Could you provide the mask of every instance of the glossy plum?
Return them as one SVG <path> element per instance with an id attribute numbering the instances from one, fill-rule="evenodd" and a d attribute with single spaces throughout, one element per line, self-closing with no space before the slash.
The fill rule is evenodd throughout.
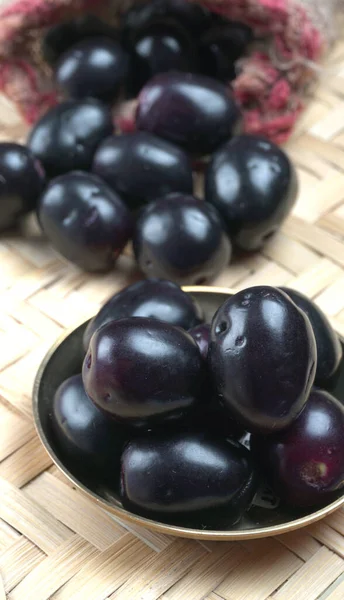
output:
<path id="1" fill-rule="evenodd" d="M 343 355 L 341 343 L 339 339 L 332 327 L 328 319 L 321 309 L 311 300 L 298 291 L 284 287 L 280 287 L 293 301 L 301 310 L 303 310 L 309 319 L 313 329 L 317 348 L 317 368 L 315 378 L 315 384 L 319 387 L 325 387 L 330 384 L 337 373 Z"/>
<path id="2" fill-rule="evenodd" d="M 132 441 L 126 446 L 121 463 L 121 498 L 124 508 L 149 518 L 200 528 L 218 528 L 237 523 L 252 501 L 256 486 L 256 480 L 249 452 L 240 445 L 205 434 L 189 433 L 139 439 Z"/>
<path id="3" fill-rule="evenodd" d="M 103 181 L 94 175 L 82 172 L 72 172 L 54 179 L 42 195 L 39 204 L 39 220 L 42 228 L 52 244 L 63 256 L 83 269 L 93 272 L 100 272 L 112 269 L 116 260 L 131 236 L 133 228 L 132 216 L 117 194 L 110 189 Z"/>
<path id="4" fill-rule="evenodd" d="M 228 81 L 235 78 L 235 72 L 234 63 L 242 56 L 253 37 L 252 30 L 247 26 L 241 23 L 229 22 L 215 25 L 205 32 L 201 38 L 199 49 L 200 58 L 199 63 L 203 73 L 210 76 L 224 81 Z"/>
<path id="5" fill-rule="evenodd" d="M 243 135 L 233 138 L 214 154 L 207 170 L 205 180 L 205 194 L 206 200 L 214 205 L 219 211 L 225 223 L 231 238 L 238 247 L 249 251 L 259 249 L 264 243 L 278 228 L 291 210 L 296 200 L 298 187 L 295 169 L 284 151 L 272 142 L 258 136 L 248 135 Z"/>
<path id="6" fill-rule="evenodd" d="M 127 438 L 123 427 L 116 424 L 97 408 L 87 395 L 84 389 L 81 375 L 75 375 L 61 384 L 54 396 L 50 423 L 58 444 L 64 454 L 70 459 L 82 463 L 86 469 L 90 466 L 105 469 L 110 466 L 113 468 L 118 465 L 124 444 Z"/>
<path id="7" fill-rule="evenodd" d="M 150 132 L 179 145 L 189 152 L 196 155 L 206 155 L 212 153 L 238 130 L 240 119 L 240 111 L 230 90 L 222 83 L 202 75 L 175 72 L 159 74 L 151 79 L 141 91 L 136 116 L 137 129 Z"/>
<path id="8" fill-rule="evenodd" d="M 308 318 L 281 290 L 267 286 L 258 286 L 241 291 L 228 299 L 218 311 L 213 319 L 208 357 L 212 378 L 222 403 L 232 416 L 240 421 L 249 431 L 266 434 L 281 430 L 291 425 L 303 409 L 308 397 L 314 380 L 316 369 L 316 345 L 313 332 Z"/>
<path id="9" fill-rule="evenodd" d="M 128 75 L 129 69 L 129 57 L 118 42 L 102 37 L 84 40 L 73 46 L 62 55 L 56 67 L 56 81 L 59 87 L 66 97 L 77 99 L 94 98 L 107 102 L 117 99 L 123 87 L 124 82 Z"/>
<path id="10" fill-rule="evenodd" d="M 114 320 L 118 320 L 127 317 L 146 317 L 169 323 L 187 330 L 198 324 L 202 321 L 202 310 L 192 296 L 184 292 L 178 285 L 170 281 L 155 279 L 148 279 L 139 281 L 120 291 L 110 298 L 88 325 L 84 333 L 83 342 L 85 350 L 87 350 L 93 333 L 102 326 Z"/>
<path id="11" fill-rule="evenodd" d="M 210 331 L 211 329 L 209 324 L 202 323 L 189 330 L 189 333 L 193 338 L 196 342 L 199 348 L 204 359 L 208 358 L 207 357 L 210 340 Z"/>
<path id="12" fill-rule="evenodd" d="M 29 212 L 35 208 L 44 186 L 44 172 L 39 162 L 33 155 L 29 149 L 16 143 L 4 142 L 0 144 L 0 232 L 16 225 L 21 216 Z"/>
<path id="13" fill-rule="evenodd" d="M 231 245 L 224 231 L 218 213 L 205 203 L 191 196 L 172 194 L 149 205 L 143 209 L 137 221 L 133 239 L 133 244 L 135 256 L 140 268 L 147 276 L 162 277 L 173 280 L 181 284 L 195 284 L 200 285 L 213 279 L 228 265 L 231 254 Z"/>
<path id="14" fill-rule="evenodd" d="M 49 28 L 42 41 L 42 53 L 44 60 L 52 66 L 54 66 L 63 53 L 70 49 L 74 45 L 85 39 L 94 37 L 105 36 L 116 41 L 118 37 L 118 31 L 99 19 L 94 15 L 85 15 L 58 24 Z"/>
<path id="15" fill-rule="evenodd" d="M 32 152 L 41 162 L 49 178 L 55 177 L 73 170 L 90 170 L 95 152 L 101 141 L 113 133 L 113 126 L 111 112 L 106 106 L 95 100 L 88 99 L 81 101 L 72 100 L 62 103 L 51 109 L 35 124 L 28 138 L 28 146 Z"/>
<path id="16" fill-rule="evenodd" d="M 132 65 L 131 88 L 132 95 L 136 96 L 143 86 L 156 74 L 166 72 L 173 70 L 182 71 L 194 71 L 196 62 L 191 42 L 187 36 L 176 28 L 170 25 L 153 25 L 138 36 L 132 50 Z"/>
<path id="17" fill-rule="evenodd" d="M 252 436 L 251 444 L 253 451 L 265 473 L 266 477 L 277 494 L 288 504 L 295 507 L 303 507 L 314 506 L 330 500 L 336 491 L 343 487 L 344 481 L 344 408 L 342 404 L 328 393 L 314 388 L 304 409 L 296 421 L 285 431 L 263 438 Z"/>
<path id="18" fill-rule="evenodd" d="M 134 209 L 159 197 L 172 192 L 179 192 L 192 193 L 193 187 L 192 169 L 190 160 L 183 150 L 164 140 L 145 132 L 138 132 L 110 137 L 101 144 L 95 156 L 92 171 L 102 178 L 120 195 L 130 208 Z"/>
<path id="19" fill-rule="evenodd" d="M 197 36 L 205 30 L 211 23 L 211 13 L 195 3 L 187 2 L 184 0 L 153 0 L 153 1 L 142 3 L 137 3 L 122 15 L 121 23 L 122 25 L 122 38 L 125 44 L 129 47 L 134 43 L 138 36 L 153 24 L 166 25 L 178 25 L 186 30 L 192 37 Z"/>
<path id="20" fill-rule="evenodd" d="M 201 403 L 204 380 L 203 361 L 197 345 L 189 334 L 180 328 L 152 319 L 134 317 L 111 322 L 105 325 L 92 336 L 89 348 L 83 364 L 83 379 L 86 391 L 96 405 L 119 422 L 138 427 L 149 427 L 161 423 L 180 420 Z"/>

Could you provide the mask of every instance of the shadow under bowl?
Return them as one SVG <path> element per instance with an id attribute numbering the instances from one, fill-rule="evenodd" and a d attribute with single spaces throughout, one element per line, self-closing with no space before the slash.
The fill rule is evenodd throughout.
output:
<path id="1" fill-rule="evenodd" d="M 67 333 L 53 345 L 43 361 L 36 376 L 33 393 L 33 411 L 36 428 L 41 441 L 53 462 L 75 486 L 109 513 L 122 520 L 166 534 L 188 538 L 225 541 L 260 538 L 286 533 L 311 524 L 330 514 L 344 504 L 344 490 L 339 491 L 336 499 L 319 508 L 304 511 L 289 510 L 282 506 L 272 509 L 253 506 L 238 525 L 227 530 L 214 531 L 180 527 L 144 518 L 125 510 L 115 492 L 99 481 L 92 471 L 80 471 L 79 465 L 69 456 L 62 454 L 54 438 L 51 425 L 52 404 L 55 392 L 61 383 L 74 374 L 80 373 L 84 354 L 82 344 L 82 339 L 87 323 L 86 323 Z M 206 320 L 209 322 L 220 305 L 233 293 L 230 289 L 211 287 L 185 287 L 184 290 L 192 295 L 203 308 Z M 338 379 L 332 392 L 339 400 L 344 401 L 344 359 Z"/>

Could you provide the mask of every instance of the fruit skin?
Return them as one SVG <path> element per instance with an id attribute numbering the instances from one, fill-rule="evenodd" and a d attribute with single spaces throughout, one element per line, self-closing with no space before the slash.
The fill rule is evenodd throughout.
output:
<path id="1" fill-rule="evenodd" d="M 219 210 L 231 239 L 239 248 L 250 251 L 259 249 L 264 243 L 277 229 L 290 212 L 296 200 L 298 188 L 296 171 L 286 154 L 276 145 L 259 136 L 247 135 L 242 135 L 234 138 L 227 143 L 214 154 L 206 172 L 205 183 L 205 198 Z"/>
<path id="2" fill-rule="evenodd" d="M 196 155 L 205 155 L 213 152 L 239 129 L 240 112 L 230 90 L 223 84 L 206 76 L 180 72 L 159 74 L 149 81 L 140 93 L 136 116 L 136 124 L 138 129 L 148 131 L 181 146 L 187 151 Z"/>
<path id="3" fill-rule="evenodd" d="M 189 333 L 193 338 L 197 344 L 204 359 L 208 358 L 207 357 L 210 339 L 210 329 L 211 329 L 209 324 L 203 323 L 189 330 Z"/>
<path id="4" fill-rule="evenodd" d="M 237 440 L 243 435 L 244 430 L 242 426 L 229 416 L 228 412 L 222 407 L 219 399 L 213 391 L 211 379 L 207 371 L 206 391 L 204 394 L 204 399 L 203 404 L 196 413 L 191 416 L 185 425 L 187 431 L 198 431 L 211 433 L 217 437 L 229 438 Z M 196 342 L 201 352 L 203 359 L 207 361 L 211 329 L 210 325 L 203 323 L 189 330 L 189 333 Z M 207 370 L 209 364 L 206 362 Z"/>
<path id="5" fill-rule="evenodd" d="M 20 217 L 34 209 L 44 186 L 45 178 L 43 170 L 39 162 L 33 155 L 29 149 L 19 144 L 6 142 L 0 143 L 0 232 L 5 230 L 17 224 Z"/>
<path id="6" fill-rule="evenodd" d="M 92 38 L 100 36 L 105 36 L 113 40 L 117 40 L 118 36 L 118 31 L 99 19 L 94 15 L 87 15 L 75 18 L 69 21 L 63 22 L 49 28 L 42 42 L 42 54 L 45 61 L 52 66 L 54 66 L 62 54 L 74 45 L 87 38 Z"/>
<path id="7" fill-rule="evenodd" d="M 81 375 L 74 375 L 61 384 L 54 396 L 50 423 L 60 449 L 70 459 L 77 461 L 86 468 L 91 467 L 105 470 L 107 466 L 118 466 L 123 447 L 127 439 L 125 429 L 112 421 L 101 411 L 97 408 L 87 395 L 84 389 Z"/>
<path id="8" fill-rule="evenodd" d="M 303 310 L 309 319 L 312 326 L 316 342 L 317 350 L 317 368 L 315 378 L 315 384 L 319 387 L 327 387 L 338 371 L 343 354 L 341 344 L 338 337 L 326 316 L 318 306 L 308 298 L 299 292 L 282 286 L 280 289 L 287 294 L 300 309 Z"/>
<path id="9" fill-rule="evenodd" d="M 192 193 L 193 187 L 192 169 L 190 160 L 183 150 L 164 140 L 145 132 L 137 132 L 135 133 L 109 137 L 100 146 L 94 157 L 93 172 L 105 180 L 114 190 L 118 192 L 130 208 L 134 209 L 161 196 L 174 192 Z"/>
<path id="10" fill-rule="evenodd" d="M 184 292 L 179 286 L 172 282 L 153 278 L 136 282 L 112 296 L 89 323 L 82 338 L 85 351 L 87 351 L 93 333 L 102 326 L 113 320 L 117 320 L 127 317 L 146 317 L 169 323 L 187 330 L 191 327 L 199 324 L 202 320 L 202 310 L 192 296 Z"/>
<path id="11" fill-rule="evenodd" d="M 220 528 L 224 526 L 237 523 L 251 502 L 255 491 L 256 481 L 249 452 L 244 448 L 232 442 L 216 438 L 208 434 L 192 433 L 182 433 L 143 438 L 129 442 L 124 451 L 121 463 L 121 498 L 124 508 L 149 518 L 200 528 Z"/>
<path id="12" fill-rule="evenodd" d="M 344 483 L 344 408 L 342 404 L 328 393 L 314 388 L 303 411 L 294 423 L 285 431 L 261 438 L 252 435 L 251 444 L 252 450 L 274 490 L 286 504 L 296 507 L 303 507 L 314 506 L 330 500 L 336 490 L 340 489 Z"/>
<path id="13" fill-rule="evenodd" d="M 228 265 L 231 254 L 231 245 L 223 229 L 221 220 L 215 209 L 209 210 L 210 206 L 194 197 L 177 194 L 172 194 L 149 205 L 142 210 L 136 224 L 133 240 L 134 254 L 141 270 L 148 276 L 164 277 L 175 281 L 181 284 L 192 284 L 201 285 L 213 279 Z"/>
<path id="14" fill-rule="evenodd" d="M 232 417 L 237 419 L 248 431 L 267 434 L 289 427 L 303 409 L 309 395 L 314 379 L 316 368 L 316 345 L 312 328 L 306 315 L 279 289 L 266 286 L 259 286 L 244 290 L 229 298 L 218 311 L 213 319 L 208 357 L 212 378 L 223 405 Z"/>
<path id="15" fill-rule="evenodd" d="M 161 423 L 180 420 L 200 404 L 203 385 L 203 362 L 197 345 L 188 333 L 178 327 L 152 319 L 133 317 L 110 322 L 93 334 L 83 366 L 83 379 L 86 391 L 96 405 L 119 422 L 137 427 L 148 427 Z"/>
<path id="16" fill-rule="evenodd" d="M 117 194 L 110 189 L 103 181 L 94 175 L 80 171 L 68 173 L 53 180 L 40 198 L 39 207 L 39 220 L 42 228 L 52 244 L 63 256 L 83 269 L 92 272 L 104 272 L 112 269 L 116 260 L 131 236 L 133 228 L 132 216 Z"/>
<path id="17" fill-rule="evenodd" d="M 182 71 L 195 71 L 196 62 L 191 42 L 185 33 L 172 25 L 152 25 L 138 36 L 132 49 L 131 85 L 130 84 L 131 96 L 136 96 L 145 84 L 156 74 L 173 70 Z"/>
<path id="18" fill-rule="evenodd" d="M 113 133 L 113 126 L 111 112 L 106 106 L 96 100 L 88 99 L 86 100 L 67 100 L 49 110 L 36 124 L 32 129 L 28 139 L 28 146 L 31 151 L 41 162 L 48 177 L 52 178 L 74 170 L 90 171 L 94 155 L 101 141 Z"/>
<path id="19" fill-rule="evenodd" d="M 225 82 L 235 78 L 234 62 L 238 60 L 244 53 L 248 45 L 253 40 L 253 34 L 251 29 L 247 26 L 241 23 L 233 22 L 228 22 L 215 25 L 206 31 L 201 38 L 199 47 L 200 63 L 203 73 L 209 76 L 214 77 Z"/>
<path id="20" fill-rule="evenodd" d="M 134 43 L 138 36 L 148 27 L 153 24 L 166 25 L 177 25 L 185 29 L 192 37 L 197 36 L 207 28 L 211 23 L 211 13 L 207 10 L 196 4 L 182 0 L 154 0 L 148 3 L 140 3 L 135 5 L 123 14 L 121 20 L 121 26 L 122 32 L 121 36 L 123 43 L 129 47 Z"/>
<path id="21" fill-rule="evenodd" d="M 57 84 L 67 98 L 82 99 L 89 97 L 98 99 L 106 102 L 110 102 L 118 98 L 129 71 L 129 56 L 122 48 L 119 43 L 110 39 L 98 37 L 84 40 L 73 46 L 62 55 L 57 65 L 55 75 Z"/>

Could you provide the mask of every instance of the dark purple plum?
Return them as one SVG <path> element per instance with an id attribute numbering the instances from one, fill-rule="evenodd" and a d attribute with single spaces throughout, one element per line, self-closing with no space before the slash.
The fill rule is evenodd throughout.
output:
<path id="1" fill-rule="evenodd" d="M 94 175 L 82 172 L 72 172 L 52 180 L 40 199 L 39 206 L 39 219 L 41 226 L 54 248 L 70 261 L 89 272 L 104 272 L 112 269 L 116 260 L 131 236 L 133 228 L 132 216 L 117 194 L 110 189 L 103 181 Z"/>
<path id="2" fill-rule="evenodd" d="M 93 467 L 104 469 L 110 466 L 114 467 L 117 463 L 118 467 L 123 447 L 127 438 L 123 427 L 116 424 L 97 408 L 87 395 L 84 389 L 81 375 L 75 375 L 68 379 L 60 385 L 54 396 L 50 423 L 59 448 L 68 459 L 79 463 L 86 468 Z"/>
<path id="3" fill-rule="evenodd" d="M 189 330 L 190 334 L 196 342 L 199 348 L 204 359 L 208 358 L 207 357 L 210 339 L 210 329 L 211 329 L 209 324 L 202 323 L 196 326 Z"/>
<path id="4" fill-rule="evenodd" d="M 41 162 L 49 179 L 73 170 L 90 170 L 95 152 L 102 140 L 112 134 L 113 130 L 112 116 L 109 108 L 95 100 L 89 99 L 81 101 L 70 100 L 62 103 L 49 110 L 34 126 L 28 138 L 28 146 L 32 152 Z"/>
<path id="5" fill-rule="evenodd" d="M 183 0 L 154 0 L 147 3 L 137 3 L 122 15 L 121 23 L 122 25 L 122 38 L 125 44 L 130 48 L 138 36 L 153 24 L 166 25 L 178 25 L 186 30 L 187 33 L 196 38 L 211 24 L 211 13 L 202 7 L 194 3 Z"/>
<path id="6" fill-rule="evenodd" d="M 27 147 L 17 144 L 18 143 L 4 142 L 0 144 L 0 232 L 5 230 L 17 224 L 21 216 L 31 211 L 36 207 L 40 195 L 43 189 L 45 180 L 43 168 Z"/>
<path id="7" fill-rule="evenodd" d="M 303 310 L 309 319 L 313 329 L 317 348 L 317 368 L 315 378 L 315 384 L 319 387 L 325 387 L 331 384 L 337 373 L 343 355 L 340 341 L 323 311 L 311 300 L 299 292 L 285 287 L 280 287 L 293 301 L 301 310 Z"/>
<path id="8" fill-rule="evenodd" d="M 147 276 L 164 277 L 182 284 L 192 284 L 201 285 L 215 278 L 228 265 L 231 254 L 231 245 L 228 238 L 223 229 L 221 220 L 216 210 L 209 210 L 210 205 L 191 196 L 172 194 L 149 205 L 143 209 L 136 223 L 133 244 L 136 259 L 140 268 Z"/>
<path id="9" fill-rule="evenodd" d="M 244 290 L 230 297 L 220 308 L 213 319 L 208 357 L 213 382 L 222 403 L 232 417 L 236 419 L 249 431 L 266 434 L 278 431 L 289 427 L 303 409 L 307 400 L 314 380 L 316 369 L 316 345 L 312 328 L 308 318 L 290 299 L 286 294 L 276 288 L 265 286 L 259 286 Z"/>
<path id="10" fill-rule="evenodd" d="M 192 193 L 193 187 L 192 169 L 190 160 L 183 150 L 164 140 L 145 132 L 138 132 L 110 137 L 102 143 L 95 156 L 92 171 L 102 178 L 120 195 L 130 208 L 135 209 L 161 196 L 174 192 Z"/>
<path id="11" fill-rule="evenodd" d="M 202 75 L 175 72 L 159 74 L 152 78 L 140 92 L 136 117 L 136 124 L 138 129 L 152 133 L 179 145 L 189 152 L 195 155 L 206 155 L 213 152 L 237 131 L 240 119 L 240 111 L 230 90 L 222 83 Z"/>
<path id="12" fill-rule="evenodd" d="M 124 508 L 138 514 L 154 519 L 202 529 L 217 528 L 237 523 L 250 505 L 256 490 L 256 480 L 250 454 L 244 447 L 227 440 L 220 439 L 205 433 L 183 433 L 144 438 L 131 441 L 126 447 L 122 456 L 121 467 L 121 498 Z"/>
<path id="13" fill-rule="evenodd" d="M 328 393 L 314 388 L 304 409 L 296 421 L 285 431 L 265 437 L 252 436 L 251 445 L 253 451 L 271 486 L 286 504 L 295 507 L 304 507 L 315 506 L 330 500 L 334 495 L 344 484 L 344 408 L 342 404 Z"/>
<path id="14" fill-rule="evenodd" d="M 199 62 L 202 72 L 206 75 L 217 78 L 222 81 L 228 81 L 235 78 L 235 71 L 234 64 L 245 52 L 248 45 L 251 41 L 253 37 L 252 29 L 242 23 L 232 22 L 217 24 L 206 31 L 201 38 L 199 48 L 199 54 L 200 58 Z"/>
<path id="15" fill-rule="evenodd" d="M 153 25 L 138 36 L 132 50 L 132 69 L 130 90 L 132 96 L 136 96 L 143 86 L 156 74 L 166 72 L 173 70 L 182 71 L 194 71 L 196 62 L 192 44 L 187 36 L 181 32 L 176 27 L 169 25 Z"/>
<path id="16" fill-rule="evenodd" d="M 189 334 L 180 328 L 157 320 L 138 317 L 133 317 L 111 322 L 105 325 L 92 336 L 89 348 L 83 364 L 83 379 L 86 391 L 96 405 L 119 422 L 137 427 L 148 427 L 167 422 L 181 420 L 201 403 L 204 383 L 204 364 L 197 345 Z"/>
<path id="17" fill-rule="evenodd" d="M 191 295 L 184 292 L 178 285 L 170 281 L 155 279 L 148 279 L 139 281 L 120 291 L 110 298 L 88 325 L 84 333 L 83 342 L 86 352 L 91 338 L 95 331 L 111 321 L 129 317 L 145 317 L 169 323 L 187 330 L 201 322 L 203 314 L 201 309 Z"/>
<path id="18" fill-rule="evenodd" d="M 62 54 L 68 50 L 74 45 L 85 39 L 94 37 L 105 36 L 113 40 L 117 40 L 119 36 L 117 30 L 99 19 L 94 15 L 85 15 L 71 20 L 60 23 L 48 29 L 42 41 L 42 54 L 45 61 L 52 66 L 54 66 Z"/>
<path id="19" fill-rule="evenodd" d="M 250 251 L 258 249 L 265 243 L 278 228 L 290 212 L 296 200 L 298 188 L 296 171 L 284 151 L 272 142 L 258 136 L 248 135 L 242 135 L 234 138 L 227 143 L 214 154 L 206 172 L 205 183 L 205 194 L 206 200 L 215 206 L 219 211 L 226 225 L 229 234 L 232 240 L 239 248 Z"/>
<path id="20" fill-rule="evenodd" d="M 129 57 L 118 42 L 104 37 L 85 39 L 73 46 L 61 56 L 56 68 L 56 82 L 65 96 L 76 99 L 95 98 L 106 102 L 110 102 L 118 98 L 129 71 Z"/>

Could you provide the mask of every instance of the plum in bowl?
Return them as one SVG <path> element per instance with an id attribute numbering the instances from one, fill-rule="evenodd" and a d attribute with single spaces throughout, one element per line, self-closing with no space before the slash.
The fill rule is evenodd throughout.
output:
<path id="1" fill-rule="evenodd" d="M 120 501 L 118 492 L 105 481 L 99 479 L 93 471 L 85 471 L 73 458 L 62 453 L 52 431 L 51 422 L 52 403 L 55 393 L 64 380 L 80 373 L 84 356 L 82 339 L 88 323 L 85 323 L 59 340 L 48 353 L 41 366 L 36 378 L 33 396 L 33 405 L 36 427 L 41 440 L 50 456 L 59 469 L 69 478 L 78 489 L 110 513 L 126 521 L 164 533 L 189 538 L 227 541 L 258 538 L 285 533 L 313 523 L 334 511 L 344 504 L 344 491 L 339 489 L 324 504 L 311 507 L 289 508 L 282 502 L 269 511 L 264 503 L 257 501 L 236 525 L 224 523 L 221 529 L 202 529 L 193 524 L 179 525 L 163 522 L 155 517 L 138 515 L 131 511 L 128 504 L 126 510 Z M 187 287 L 183 290 L 191 295 L 201 307 L 204 313 L 205 321 L 209 323 L 218 309 L 234 293 L 224 288 L 198 287 Z M 336 385 L 331 392 L 340 401 L 344 396 L 344 370 L 341 363 Z M 340 340 L 342 346 L 344 340 Z"/>

